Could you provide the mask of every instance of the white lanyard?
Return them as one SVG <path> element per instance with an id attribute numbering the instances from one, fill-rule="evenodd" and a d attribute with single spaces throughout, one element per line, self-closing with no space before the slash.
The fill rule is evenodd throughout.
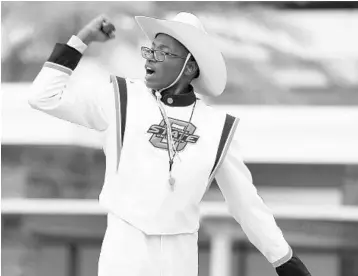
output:
<path id="1" fill-rule="evenodd" d="M 177 154 L 177 149 L 176 149 L 172 134 L 171 124 L 168 117 L 164 107 L 164 105 L 161 100 L 161 95 L 158 91 L 154 94 L 156 95 L 157 103 L 161 113 L 166 125 L 167 133 L 168 154 L 169 156 L 169 183 L 172 190 L 174 190 L 175 180 L 175 179 L 172 174 L 172 168 L 174 163 L 174 159 L 178 153 Z M 188 124 L 185 127 L 181 136 L 178 140 L 178 146 L 186 131 L 191 122 L 196 105 L 196 100 L 195 100 L 191 114 Z"/>

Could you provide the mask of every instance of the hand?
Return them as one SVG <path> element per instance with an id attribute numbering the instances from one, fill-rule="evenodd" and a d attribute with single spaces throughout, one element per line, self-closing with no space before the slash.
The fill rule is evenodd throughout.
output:
<path id="1" fill-rule="evenodd" d="M 77 37 L 81 39 L 84 43 L 88 45 L 92 42 L 96 41 L 99 42 L 105 42 L 111 39 L 115 38 L 115 28 L 113 24 L 111 23 L 109 18 L 105 15 L 100 15 L 87 24 L 83 29 L 81 29 L 77 35 Z"/>

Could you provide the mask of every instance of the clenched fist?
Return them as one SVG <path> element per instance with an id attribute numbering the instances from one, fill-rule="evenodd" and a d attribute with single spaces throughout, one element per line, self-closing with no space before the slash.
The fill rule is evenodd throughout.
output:
<path id="1" fill-rule="evenodd" d="M 77 35 L 85 44 L 89 45 L 90 43 L 95 41 L 100 42 L 105 42 L 115 37 L 115 28 L 113 24 L 111 23 L 109 18 L 105 15 L 100 15 L 87 24 L 83 29 L 81 29 Z"/>

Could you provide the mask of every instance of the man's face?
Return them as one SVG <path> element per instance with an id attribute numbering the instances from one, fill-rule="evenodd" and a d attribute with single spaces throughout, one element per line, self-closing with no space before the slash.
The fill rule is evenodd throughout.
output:
<path id="1" fill-rule="evenodd" d="M 145 79 L 147 87 L 153 89 L 158 90 L 164 88 L 168 86 L 176 79 L 183 67 L 185 59 L 181 58 L 178 58 L 166 55 L 164 62 L 158 62 L 154 60 L 147 60 L 145 65 L 146 73 Z M 179 42 L 175 39 L 168 35 L 164 34 L 158 34 L 152 43 L 152 49 L 157 50 L 161 50 L 167 53 L 175 54 L 175 55 L 186 58 L 188 52 L 186 48 Z"/>

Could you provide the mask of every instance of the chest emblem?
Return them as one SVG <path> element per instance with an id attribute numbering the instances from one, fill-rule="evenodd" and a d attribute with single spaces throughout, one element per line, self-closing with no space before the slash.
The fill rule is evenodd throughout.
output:
<path id="1" fill-rule="evenodd" d="M 192 123 L 190 123 L 176 119 L 168 118 L 171 125 L 173 139 L 175 143 L 176 149 L 179 152 L 185 149 L 185 148 L 188 143 L 195 144 L 200 137 L 198 135 L 194 135 L 196 128 Z M 153 134 L 149 140 L 154 147 L 167 150 L 168 147 L 167 142 L 167 131 L 164 119 L 158 124 L 154 124 L 148 129 L 148 133 Z"/>

